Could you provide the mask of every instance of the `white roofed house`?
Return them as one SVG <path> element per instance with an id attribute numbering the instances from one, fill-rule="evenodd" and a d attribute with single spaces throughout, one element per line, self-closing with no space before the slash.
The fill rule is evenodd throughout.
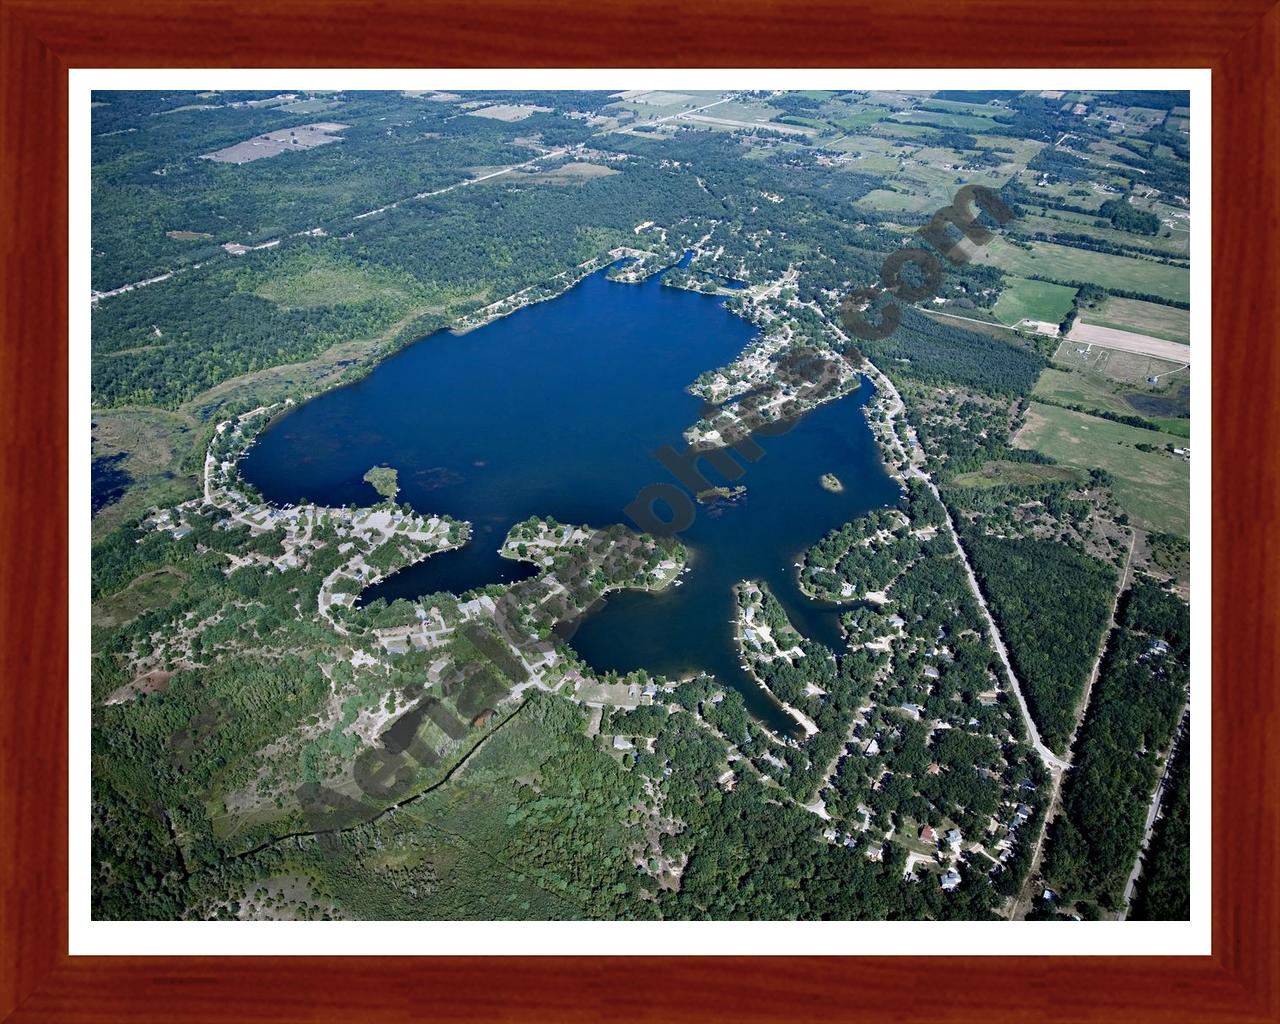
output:
<path id="1" fill-rule="evenodd" d="M 959 886 L 962 880 L 961 876 L 954 868 L 949 870 L 941 876 L 940 881 L 941 888 L 947 892 L 951 892 Z"/>

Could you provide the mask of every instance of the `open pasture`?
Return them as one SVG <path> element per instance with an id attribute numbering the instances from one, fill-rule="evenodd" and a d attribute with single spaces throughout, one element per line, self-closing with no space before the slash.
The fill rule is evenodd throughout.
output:
<path id="1" fill-rule="evenodd" d="M 1152 294 L 1179 301 L 1189 301 L 1190 285 L 1188 269 L 1133 257 L 1120 256 L 1043 242 L 1030 242 L 1028 250 L 998 237 L 974 255 L 975 262 L 996 266 L 1018 276 L 1042 276 L 1058 282 L 1077 281 L 1139 293 Z"/>
<path id="2" fill-rule="evenodd" d="M 1114 497 L 1141 528 L 1189 536 L 1189 501 L 1190 463 L 1165 451 L 1166 445 L 1185 446 L 1185 437 L 1131 426 L 1034 402 L 1027 411 L 1026 423 L 1013 440 L 1016 447 L 1037 450 L 1065 465 L 1087 470 L 1100 467 L 1112 476 Z M 1156 447 L 1153 451 L 1138 449 L 1139 444 Z"/>
<path id="3" fill-rule="evenodd" d="M 1071 287 L 1010 276 L 992 311 L 996 318 L 1007 325 L 1015 325 L 1026 319 L 1057 324 L 1061 322 L 1071 307 L 1077 290 Z"/>
<path id="4" fill-rule="evenodd" d="M 1080 318 L 1089 324 L 1146 335 L 1184 344 L 1190 344 L 1190 314 L 1188 310 L 1144 301 L 1110 296 L 1096 309 L 1086 310 Z"/>

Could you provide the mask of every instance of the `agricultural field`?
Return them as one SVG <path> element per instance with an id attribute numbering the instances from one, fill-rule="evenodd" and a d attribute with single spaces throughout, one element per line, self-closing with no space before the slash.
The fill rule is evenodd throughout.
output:
<path id="1" fill-rule="evenodd" d="M 1148 430 L 1034 402 L 1027 411 L 1025 424 L 1013 440 L 1015 447 L 1037 450 L 1065 465 L 1087 470 L 1099 468 L 1112 475 L 1115 497 L 1134 522 L 1145 529 L 1188 537 L 1190 522 L 1189 502 L 1190 462 L 1172 455 L 1167 449 L 1184 446 L 1186 439 L 1174 434 Z M 1155 446 L 1151 452 L 1137 446 Z"/>
<path id="2" fill-rule="evenodd" d="M 999 299 L 992 311 L 997 319 L 1011 327 L 1027 320 L 1057 324 L 1061 322 L 1071 308 L 1076 292 L 1076 288 L 1017 277 L 1009 277 Z"/>
<path id="3" fill-rule="evenodd" d="M 507 122 L 522 121 L 536 113 L 549 113 L 552 108 L 526 104 L 501 104 L 468 110 L 467 115 L 492 119 Z"/>
<path id="4" fill-rule="evenodd" d="M 338 133 L 350 127 L 346 124 L 323 122 L 299 126 L 296 128 L 265 133 L 250 139 L 204 155 L 201 158 L 220 163 L 243 164 L 262 159 L 278 156 L 286 152 L 308 149 L 343 141 Z"/>
<path id="5" fill-rule="evenodd" d="M 967 131 L 976 131 L 991 130 L 991 118 L 921 108 L 896 113 L 892 118 L 907 124 L 924 124 L 946 128 L 952 128 Z"/>
<path id="6" fill-rule="evenodd" d="M 1109 226 L 1098 227 L 1098 217 L 1071 211 L 1048 208 L 1042 213 L 1029 206 L 1017 223 L 1017 231 L 1023 236 L 1072 234 L 1087 236 L 1109 245 L 1128 249 L 1141 248 L 1155 249 L 1168 256 L 1185 259 L 1189 250 L 1189 234 L 1163 227 L 1157 235 L 1137 235 Z"/>
<path id="7" fill-rule="evenodd" d="M 1097 308 L 1083 311 L 1080 318 L 1084 323 L 1142 334 L 1162 339 L 1186 344 L 1190 343 L 1190 314 L 1188 310 L 1144 301 L 1110 296 Z"/>
<path id="8" fill-rule="evenodd" d="M 1095 284 L 1101 287 L 1155 295 L 1184 303 L 1190 298 L 1190 281 L 1188 268 L 1157 263 L 1151 260 L 1115 255 L 1043 242 L 1031 242 L 1026 249 L 998 236 L 974 256 L 975 262 L 996 266 L 1008 273 L 1023 276 L 1042 276 L 1059 282 L 1076 281 Z"/>

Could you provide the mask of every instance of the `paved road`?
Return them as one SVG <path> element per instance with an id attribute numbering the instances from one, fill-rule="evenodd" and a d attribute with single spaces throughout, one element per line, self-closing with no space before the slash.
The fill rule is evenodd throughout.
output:
<path id="1" fill-rule="evenodd" d="M 1068 341 L 1082 345 L 1088 345 L 1151 356 L 1186 365 L 1190 364 L 1191 346 L 1183 344 L 1094 324 L 1085 323 L 1077 320 L 1067 337 Z"/>

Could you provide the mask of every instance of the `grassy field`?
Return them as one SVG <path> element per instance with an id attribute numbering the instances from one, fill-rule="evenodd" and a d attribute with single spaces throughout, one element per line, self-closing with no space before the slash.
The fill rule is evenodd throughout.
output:
<path id="1" fill-rule="evenodd" d="M 1083 483 L 1086 475 L 1082 470 L 1068 466 L 1018 462 L 1002 460 L 986 462 L 981 469 L 958 475 L 951 482 L 958 486 L 983 489 L 1006 485 L 1029 485 L 1064 482 Z"/>
<path id="2" fill-rule="evenodd" d="M 1027 412 L 1026 424 L 1013 441 L 1017 447 L 1038 450 L 1065 465 L 1086 469 L 1101 468 L 1112 475 L 1114 495 L 1131 518 L 1142 528 L 1189 537 L 1189 464 L 1162 451 L 1147 452 L 1137 449 L 1136 444 L 1182 446 L 1183 437 L 1142 429 L 1034 402 Z"/>
<path id="3" fill-rule="evenodd" d="M 1010 276 L 992 312 L 1003 323 L 1014 325 L 1024 319 L 1029 319 L 1057 324 L 1061 322 L 1071 307 L 1076 292 L 1075 288 Z"/>
<path id="4" fill-rule="evenodd" d="M 1174 232 L 1165 238 L 1165 229 L 1155 236 L 1133 234 L 1110 227 L 1097 227 L 1098 217 L 1074 212 L 1050 209 L 1043 215 L 1028 209 L 1018 223 L 1019 233 L 1026 235 L 1064 233 L 1083 234 L 1111 244 L 1123 247 L 1140 247 L 1156 249 L 1170 256 L 1186 258 L 1189 250 L 1189 235 L 1184 232 Z"/>
<path id="5" fill-rule="evenodd" d="M 974 261 L 1000 267 L 1009 273 L 1022 276 L 1037 275 L 1061 281 L 1079 281 L 1136 292 L 1157 295 L 1179 301 L 1189 301 L 1190 287 L 1189 272 L 1186 268 L 1161 264 L 1148 260 L 1113 255 L 1048 243 L 1032 242 L 1030 252 L 1001 238 L 997 238 L 977 253 Z"/>
<path id="6" fill-rule="evenodd" d="M 998 116 L 1009 117 L 1009 113 L 1007 109 L 984 104 L 930 98 L 923 106 L 928 109 L 936 109 L 945 112 L 970 115 L 992 119 Z"/>
<path id="7" fill-rule="evenodd" d="M 1054 402 L 1081 406 L 1087 409 L 1127 416 L 1141 416 L 1160 427 L 1165 432 L 1186 438 L 1190 436 L 1190 421 L 1188 417 L 1148 415 L 1126 400 L 1126 395 L 1143 393 L 1169 397 L 1170 401 L 1177 401 L 1176 394 L 1189 380 L 1185 373 L 1177 377 L 1177 384 L 1162 388 L 1147 388 L 1143 390 L 1127 387 L 1100 374 L 1089 371 L 1073 371 L 1047 367 L 1040 376 L 1032 393 L 1034 397 Z"/>
<path id="8" fill-rule="evenodd" d="M 1125 395 L 1137 393 L 1172 397 L 1190 380 L 1187 372 L 1177 375 L 1175 382 L 1162 387 L 1152 386 L 1137 388 L 1131 387 L 1091 370 L 1074 370 L 1052 367 L 1043 371 L 1033 391 L 1033 395 L 1058 402 L 1081 405 L 1090 408 L 1123 415 L 1138 415 L 1138 409 L 1126 400 Z M 1132 356 L 1139 360 L 1147 357 Z"/>
<path id="9" fill-rule="evenodd" d="M 125 624 L 145 612 L 163 607 L 175 597 L 188 578 L 187 574 L 171 566 L 166 567 L 140 575 L 123 589 L 105 598 L 94 606 L 92 618 L 95 626 L 110 627 Z"/>
<path id="10" fill-rule="evenodd" d="M 394 273 L 329 262 L 299 260 L 296 266 L 286 267 L 284 273 L 266 278 L 256 287 L 255 294 L 284 308 L 306 309 L 363 303 L 377 297 L 387 298 L 398 304 L 405 302 L 413 293 L 421 290 L 411 278 L 398 279 Z"/>
<path id="11" fill-rule="evenodd" d="M 908 124 L 920 123 L 965 131 L 987 131 L 991 129 L 991 118 L 933 110 L 919 109 L 899 112 L 893 118 Z"/>
<path id="12" fill-rule="evenodd" d="M 1081 317 L 1083 322 L 1129 331 L 1176 342 L 1190 343 L 1190 311 L 1143 301 L 1111 296 L 1096 310 L 1086 310 Z"/>
<path id="13" fill-rule="evenodd" d="M 829 120 L 846 131 L 854 132 L 864 129 L 885 119 L 888 112 L 882 109 L 873 109 L 832 115 Z"/>
<path id="14" fill-rule="evenodd" d="M 1190 439 L 1190 418 L 1148 417 L 1155 424 L 1167 433 L 1176 435 L 1184 439 Z"/>
<path id="15" fill-rule="evenodd" d="M 1087 370 L 1117 382 L 1139 386 L 1145 391 L 1157 394 L 1178 383 L 1185 384 L 1189 378 L 1189 369 L 1179 370 L 1184 364 L 1138 353 L 1088 346 L 1084 352 L 1077 352 L 1081 345 L 1068 339 L 1060 344 L 1053 356 L 1054 364 L 1064 369 Z M 1148 377 L 1159 377 L 1163 384 L 1155 387 L 1148 386 Z"/>
<path id="16" fill-rule="evenodd" d="M 923 212 L 937 206 L 937 201 L 928 195 L 908 194 L 881 189 L 875 189 L 859 199 L 858 203 L 875 210 L 894 211 Z"/>

